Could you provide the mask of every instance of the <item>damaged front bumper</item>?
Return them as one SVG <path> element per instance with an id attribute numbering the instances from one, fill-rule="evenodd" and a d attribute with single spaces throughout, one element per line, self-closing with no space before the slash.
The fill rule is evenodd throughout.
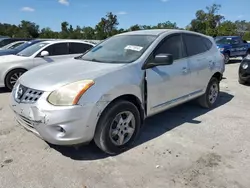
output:
<path id="1" fill-rule="evenodd" d="M 17 103 L 12 94 L 10 100 L 10 108 L 14 111 L 17 122 L 29 130 L 48 142 L 55 145 L 73 145 L 77 144 L 86 143 L 92 140 L 94 135 L 96 119 L 93 114 L 94 105 L 88 104 L 81 106 L 58 107 L 50 104 L 46 101 L 46 93 L 36 102 L 32 104 L 22 103 Z"/>

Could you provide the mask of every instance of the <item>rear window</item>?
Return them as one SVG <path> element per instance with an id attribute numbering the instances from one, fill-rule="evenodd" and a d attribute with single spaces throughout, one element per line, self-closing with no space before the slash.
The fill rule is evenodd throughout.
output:
<path id="1" fill-rule="evenodd" d="M 210 50 L 211 49 L 213 44 L 209 39 L 205 38 L 203 38 L 203 42 L 204 42 L 207 48 L 207 50 Z"/>
<path id="2" fill-rule="evenodd" d="M 75 43 L 77 42 L 73 43 L 74 42 L 70 43 L 69 49 L 69 53 L 72 54 L 80 54 L 85 52 L 92 48 L 93 46 L 88 44 L 80 43 Z"/>
<path id="3" fill-rule="evenodd" d="M 207 38 L 205 38 L 197 35 L 191 34 L 184 34 L 184 41 L 186 45 L 187 49 L 188 56 L 191 56 L 203 53 L 209 50 L 208 46 L 209 47 L 211 48 L 212 44 L 209 44 L 209 42 L 204 40 Z"/>

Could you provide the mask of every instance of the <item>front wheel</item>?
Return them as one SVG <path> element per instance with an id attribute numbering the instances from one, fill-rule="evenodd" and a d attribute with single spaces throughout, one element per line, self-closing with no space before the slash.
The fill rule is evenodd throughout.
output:
<path id="1" fill-rule="evenodd" d="M 27 71 L 24 69 L 15 69 L 11 71 L 7 74 L 7 75 L 5 79 L 5 85 L 7 89 L 11 91 L 13 88 L 15 84 L 21 75 L 25 72 Z"/>
<path id="2" fill-rule="evenodd" d="M 239 77 L 238 80 L 239 84 L 244 85 L 248 84 L 247 83 L 247 82 L 243 80 Z"/>
<path id="3" fill-rule="evenodd" d="M 219 80 L 217 78 L 213 77 L 212 77 L 206 89 L 206 90 L 205 94 L 198 99 L 199 104 L 204 108 L 206 108 L 208 109 L 214 106 L 215 103 L 217 102 L 220 90 L 219 84 Z"/>
<path id="4" fill-rule="evenodd" d="M 97 146 L 106 153 L 113 155 L 117 154 L 127 149 L 132 145 L 140 130 L 141 122 L 140 118 L 140 114 L 136 106 L 132 103 L 128 101 L 120 100 L 107 107 L 107 108 L 103 113 L 101 117 L 98 122 L 94 138 L 94 140 Z"/>
<path id="5" fill-rule="evenodd" d="M 228 52 L 224 54 L 225 65 L 226 64 L 230 61 L 230 56 Z"/>

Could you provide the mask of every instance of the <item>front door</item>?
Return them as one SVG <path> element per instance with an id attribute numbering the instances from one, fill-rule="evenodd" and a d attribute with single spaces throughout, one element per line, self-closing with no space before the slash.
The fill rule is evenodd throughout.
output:
<path id="1" fill-rule="evenodd" d="M 69 54 L 69 52 L 68 43 L 62 42 L 63 43 L 59 43 L 53 44 L 49 46 L 42 50 L 41 51 L 34 59 L 34 66 L 37 66 L 42 65 L 48 63 L 52 63 L 59 62 L 68 58 L 71 58 L 72 56 L 72 54 Z M 42 57 L 40 55 L 42 51 L 48 51 L 50 56 Z"/>
<path id="2" fill-rule="evenodd" d="M 184 49 L 181 34 L 174 34 L 176 35 L 171 35 L 164 39 L 156 48 L 152 54 L 148 61 L 154 61 L 155 55 L 164 53 L 165 54 L 172 54 L 175 62 L 171 65 L 161 66 L 157 66 L 153 68 L 146 70 L 147 90 L 147 98 L 148 104 L 147 102 L 148 115 L 152 115 L 175 105 L 185 100 L 188 96 L 191 91 L 190 84 L 190 76 L 188 64 Z"/>

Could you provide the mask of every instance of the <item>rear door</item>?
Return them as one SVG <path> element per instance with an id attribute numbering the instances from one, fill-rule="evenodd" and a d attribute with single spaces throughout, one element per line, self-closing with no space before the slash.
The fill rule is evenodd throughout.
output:
<path id="1" fill-rule="evenodd" d="M 88 44 L 75 42 L 70 42 L 69 45 L 69 53 L 71 56 L 75 56 L 80 55 L 91 49 L 93 46 Z"/>
<path id="2" fill-rule="evenodd" d="M 211 70 L 215 64 L 215 58 L 216 52 L 218 52 L 217 48 L 213 49 L 212 47 L 213 45 L 211 41 L 207 38 L 203 37 L 199 35 L 191 34 L 183 34 L 183 36 L 189 58 L 188 62 L 189 64 L 191 75 L 191 82 L 190 84 L 192 88 L 192 90 L 198 94 L 203 92 L 204 88 L 205 86 L 206 88 L 206 83 L 210 80 L 211 76 Z"/>
<path id="3" fill-rule="evenodd" d="M 70 58 L 69 49 L 69 44 L 67 42 L 63 42 L 61 43 L 51 44 L 51 45 L 40 51 L 36 57 L 34 58 L 34 62 L 35 66 L 41 65 L 45 63 L 51 63 L 58 62 L 65 59 L 66 58 Z M 40 56 L 42 51 L 47 51 L 49 52 L 49 56 L 43 57 Z"/>

